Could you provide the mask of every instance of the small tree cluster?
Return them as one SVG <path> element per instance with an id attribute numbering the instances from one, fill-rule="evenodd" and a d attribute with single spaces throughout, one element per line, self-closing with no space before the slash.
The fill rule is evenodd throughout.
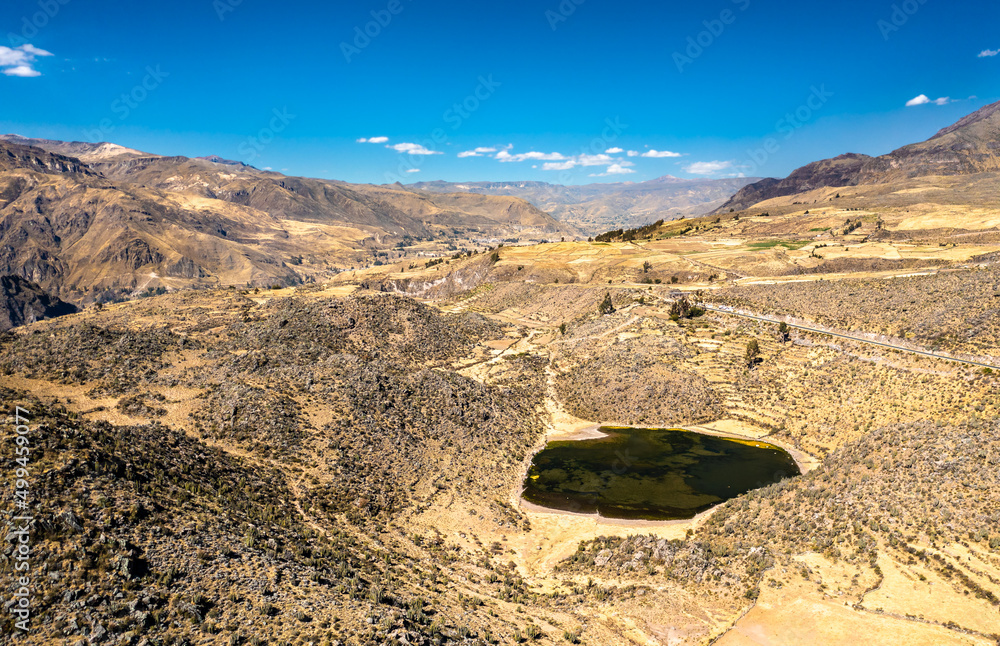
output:
<path id="1" fill-rule="evenodd" d="M 610 293 L 606 293 L 605 296 L 598 309 L 600 315 L 604 316 L 615 312 Z"/>

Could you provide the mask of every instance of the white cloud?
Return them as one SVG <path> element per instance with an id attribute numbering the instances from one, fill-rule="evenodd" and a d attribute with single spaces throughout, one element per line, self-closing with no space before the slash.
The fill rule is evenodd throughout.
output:
<path id="1" fill-rule="evenodd" d="M 398 144 L 385 146 L 387 148 L 392 149 L 398 152 L 413 155 L 438 155 L 444 153 L 430 150 L 419 144 L 411 143 L 402 143 Z"/>
<path id="2" fill-rule="evenodd" d="M 686 173 L 698 175 L 709 175 L 717 173 L 723 170 L 730 169 L 733 165 L 731 161 L 711 161 L 709 162 L 696 162 L 684 167 Z"/>
<path id="3" fill-rule="evenodd" d="M 357 143 L 364 143 L 381 144 L 386 143 L 390 140 L 388 137 L 380 136 L 381 137 L 363 138 L 357 139 Z"/>
<path id="4" fill-rule="evenodd" d="M 978 55 L 979 58 L 994 57 L 1000 54 L 1000 49 L 995 50 L 985 49 Z"/>
<path id="5" fill-rule="evenodd" d="M 4 75 L 20 77 L 36 77 L 42 74 L 33 68 L 36 57 L 53 56 L 50 52 L 37 48 L 30 44 L 26 44 L 15 48 L 0 46 L 0 70 Z"/>
<path id="6" fill-rule="evenodd" d="M 906 107 L 911 107 L 933 103 L 940 106 L 945 105 L 951 102 L 950 97 L 943 97 L 931 100 L 926 94 L 922 94 L 906 102 Z"/>
<path id="7" fill-rule="evenodd" d="M 409 169 L 404 172 L 409 173 L 418 173 L 422 171 L 419 169 Z"/>
<path id="8" fill-rule="evenodd" d="M 647 158 L 669 158 L 680 157 L 682 154 L 674 152 L 668 151 L 658 151 L 653 149 L 641 154 L 642 157 Z"/>
<path id="9" fill-rule="evenodd" d="M 640 155 L 641 154 L 637 151 L 629 150 L 626 154 L 630 157 L 635 157 Z"/>
<path id="10" fill-rule="evenodd" d="M 598 154 L 594 155 L 586 154 L 582 154 L 574 157 L 565 158 L 561 161 L 547 163 L 542 166 L 542 170 L 551 171 L 557 171 L 570 170 L 579 166 L 585 167 L 600 166 L 614 166 L 621 169 L 628 167 L 634 166 L 633 162 L 623 161 L 605 154 Z M 619 171 L 619 173 L 624 172 L 634 172 L 632 171 Z"/>
<path id="11" fill-rule="evenodd" d="M 620 164 L 611 164 L 606 170 L 606 172 L 598 174 L 591 174 L 590 177 L 603 177 L 615 175 L 630 174 L 637 172 Z"/>
<path id="12" fill-rule="evenodd" d="M 484 154 L 497 152 L 497 148 L 493 147 L 478 147 L 473 150 L 460 152 L 458 155 L 459 158 L 478 157 L 482 157 Z"/>
<path id="13" fill-rule="evenodd" d="M 608 172 L 601 176 L 608 174 L 627 174 L 635 171 L 625 170 L 629 167 L 634 166 L 633 162 L 623 160 L 619 157 L 612 156 L 625 152 L 623 149 L 615 147 L 609 149 L 604 153 L 591 154 L 583 153 L 576 155 L 567 155 L 557 152 L 531 152 L 514 154 L 510 152 L 513 146 L 506 146 L 494 155 L 494 159 L 503 162 L 546 161 L 540 168 L 546 171 L 564 171 L 579 167 L 604 166 L 608 168 Z M 474 151 L 467 151 L 459 154 L 460 157 L 474 157 L 480 149 Z M 674 153 L 657 153 L 657 156 L 678 156 Z M 639 152 L 632 155 L 630 150 L 630 156 L 638 156 Z"/>
<path id="14" fill-rule="evenodd" d="M 574 159 L 580 166 L 596 166 L 608 164 L 617 160 L 606 154 L 600 154 L 594 155 L 582 154 Z M 631 163 L 627 163 L 628 165 L 632 165 Z"/>
<path id="15" fill-rule="evenodd" d="M 10 68 L 4 69 L 2 74 L 9 76 L 22 77 L 27 78 L 41 76 L 40 72 L 27 65 L 20 65 Z"/>
<path id="16" fill-rule="evenodd" d="M 508 152 L 509 148 L 499 151 L 494 158 L 501 162 L 520 162 L 532 160 L 545 161 L 559 161 L 568 159 L 565 156 L 557 152 L 549 153 L 534 152 L 522 153 L 512 155 Z"/>

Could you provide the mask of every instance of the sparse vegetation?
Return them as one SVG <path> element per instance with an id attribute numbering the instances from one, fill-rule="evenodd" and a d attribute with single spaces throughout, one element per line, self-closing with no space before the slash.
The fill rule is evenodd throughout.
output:
<path id="1" fill-rule="evenodd" d="M 599 314 L 603 316 L 611 314 L 615 312 L 615 309 L 611 298 L 610 293 L 606 293 L 604 299 L 599 306 L 598 309 Z"/>

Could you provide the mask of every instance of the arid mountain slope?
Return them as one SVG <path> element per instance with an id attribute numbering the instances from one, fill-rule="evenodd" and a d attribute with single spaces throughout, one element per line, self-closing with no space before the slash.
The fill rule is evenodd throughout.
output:
<path id="1" fill-rule="evenodd" d="M 66 142 L 54 140 L 24 137 L 16 134 L 0 135 L 0 140 L 19 145 L 40 148 L 49 152 L 75 158 L 88 163 L 92 162 L 133 157 L 153 157 L 154 155 L 107 142 L 98 143 L 80 142 Z"/>
<path id="2" fill-rule="evenodd" d="M 980 109 L 941 131 L 927 141 L 906 146 L 886 155 L 874 159 L 863 167 L 859 175 L 859 183 L 867 184 L 892 182 L 901 178 L 936 175 L 961 175 L 1000 171 L 1000 101 Z"/>
<path id="3" fill-rule="evenodd" d="M 19 275 L 64 298 L 83 302 L 120 297 L 147 289 L 233 284 L 250 285 L 292 284 L 328 277 L 340 269 L 373 264 L 382 256 L 406 257 L 406 246 L 416 241 L 436 241 L 440 247 L 461 241 L 574 237 L 577 233 L 519 198 L 458 194 L 434 196 L 397 187 L 377 187 L 284 176 L 226 162 L 150 155 L 110 145 L 55 142 L 7 136 L 0 144 L 0 273 Z M 11 143 L 11 139 L 45 146 L 51 150 Z M 81 154 L 88 162 L 61 154 L 60 150 Z"/>
<path id="4" fill-rule="evenodd" d="M 108 289 L 114 292 L 161 286 L 177 287 L 201 284 L 211 276 L 216 281 L 260 282 L 298 282 L 297 274 L 288 268 L 275 248 L 264 251 L 253 240 L 277 242 L 289 236 L 278 220 L 265 213 L 207 200 L 196 202 L 193 198 L 112 182 L 74 159 L 19 146 L 0 144 L 0 155 L 7 163 L 0 175 L 0 273 L 16 275 L 40 284 L 45 290 L 68 299 L 87 300 Z"/>
<path id="5" fill-rule="evenodd" d="M 942 130 L 926 141 L 905 146 L 885 155 L 873 158 L 864 155 L 848 154 L 831 159 L 815 162 L 798 169 L 782 181 L 769 178 L 744 187 L 714 213 L 721 213 L 736 210 L 744 210 L 766 200 L 792 195 L 826 187 L 846 187 L 859 185 L 896 184 L 918 177 L 968 175 L 1000 172 L 1000 101 L 985 107 Z"/>
<path id="6" fill-rule="evenodd" d="M 769 178 L 747 185 L 715 211 L 719 213 L 733 210 L 744 210 L 767 199 L 797 194 L 806 191 L 829 186 L 852 186 L 857 184 L 860 170 L 872 158 L 866 155 L 849 153 L 832 159 L 818 161 L 797 169 L 786 178 L 781 180 Z"/>
<path id="7" fill-rule="evenodd" d="M 41 320 L 65 315 L 77 312 L 78 308 L 46 293 L 38 286 L 17 276 L 1 276 L 0 281 L 0 332 L 19 326 Z"/>
<path id="8" fill-rule="evenodd" d="M 794 330 L 786 341 L 774 326 L 713 313 L 691 319 L 670 317 L 673 286 L 507 282 L 432 305 L 392 295 L 310 285 L 280 290 L 202 290 L 168 294 L 33 324 L 0 337 L 0 394 L 31 414 L 32 562 L 36 568 L 32 644 L 353 644 L 540 644 L 746 644 L 745 635 L 775 635 L 768 643 L 850 645 L 859 633 L 876 635 L 878 644 L 990 645 L 996 642 L 1000 586 L 999 390 L 993 374 Z M 519 500 L 528 459 L 545 442 L 609 418 L 652 426 L 685 424 L 751 443 L 763 438 L 799 452 L 803 476 L 774 479 L 692 521 L 635 527 L 530 508 Z M 899 282 L 911 313 L 940 298 L 917 283 Z M 964 292 L 990 278 L 972 270 L 951 277 Z M 630 478 L 644 466 L 625 451 L 617 477 Z M 764 360 L 749 370 L 743 349 L 758 341 Z M 617 312 L 600 316 L 596 307 L 610 293 Z M 16 469 L 6 470 L 0 483 L 13 490 Z M 566 411 L 590 409 L 597 419 L 577 419 Z M 0 572 L 13 574 L 14 559 L 5 559 Z"/>
<path id="9" fill-rule="evenodd" d="M 214 156 L 199 158 L 152 155 L 110 144 L 67 143 L 6 135 L 0 137 L 68 155 L 77 155 L 109 179 L 172 192 L 180 192 L 226 201 L 264 211 L 276 217 L 316 222 L 358 225 L 382 228 L 387 235 L 421 237 L 434 235 L 434 227 L 478 229 L 486 236 L 505 236 L 523 232 L 530 235 L 556 234 L 575 235 L 576 231 L 560 224 L 545 213 L 516 198 L 499 199 L 486 202 L 478 198 L 467 204 L 461 197 L 439 200 L 416 194 L 401 187 L 360 185 L 328 180 L 285 176 Z"/>

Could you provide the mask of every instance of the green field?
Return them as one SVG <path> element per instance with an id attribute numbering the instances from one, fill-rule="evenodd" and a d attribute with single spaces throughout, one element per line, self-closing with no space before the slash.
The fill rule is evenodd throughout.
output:
<path id="1" fill-rule="evenodd" d="M 808 241 L 791 241 L 775 240 L 773 241 L 768 241 L 747 243 L 747 247 L 751 249 L 769 249 L 781 246 L 791 250 L 797 250 L 811 243 Z"/>

